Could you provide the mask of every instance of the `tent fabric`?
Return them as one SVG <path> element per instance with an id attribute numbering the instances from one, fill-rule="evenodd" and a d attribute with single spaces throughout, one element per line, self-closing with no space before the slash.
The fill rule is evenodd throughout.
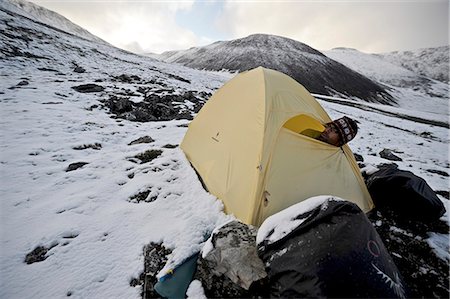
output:
<path id="1" fill-rule="evenodd" d="M 201 177 L 209 192 L 223 201 L 226 212 L 233 214 L 244 223 L 259 226 L 267 216 L 284 208 L 291 204 L 286 197 L 278 197 L 281 187 L 272 180 L 277 181 L 287 188 L 286 193 L 293 194 L 300 190 L 306 177 L 305 172 L 314 173 L 316 180 L 310 179 L 305 193 L 296 193 L 296 202 L 314 195 L 326 194 L 339 196 L 355 203 L 365 212 L 369 211 L 373 205 L 352 153 L 348 146 L 332 148 L 327 144 L 304 136 L 300 137 L 303 122 L 298 120 L 312 119 L 316 121 L 308 125 L 312 129 L 319 130 L 321 125 L 331 121 L 327 113 L 304 87 L 288 76 L 279 72 L 260 67 L 253 70 L 241 73 L 225 84 L 208 100 L 191 123 L 180 147 Z M 307 170 L 299 160 L 315 161 Z M 279 142 L 291 145 L 289 150 L 280 147 Z M 291 185 L 286 184 L 283 180 L 290 180 Z M 327 156 L 327 162 L 320 161 Z M 277 165 L 281 161 L 284 166 Z M 343 177 L 336 181 L 337 176 Z"/>

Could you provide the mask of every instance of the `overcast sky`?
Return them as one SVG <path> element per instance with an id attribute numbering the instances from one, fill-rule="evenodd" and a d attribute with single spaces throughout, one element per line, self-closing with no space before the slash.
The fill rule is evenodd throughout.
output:
<path id="1" fill-rule="evenodd" d="M 186 49 L 190 47 L 206 45 L 218 40 L 228 40 L 247 36 L 256 33 L 268 33 L 292 38 L 319 50 L 328 50 L 335 47 L 351 47 L 367 53 L 374 53 L 449 45 L 449 0 L 349 0 L 343 1 L 331 0 L 325 1 L 315 0 L 269 1 L 261 0 L 255 1 L 247 0 L 203 1 L 185 0 L 181 1 L 165 0 L 114 1 L 100 0 L 95 1 L 81 0 L 33 0 L 33 2 L 57 12 L 96 35 L 116 46 L 136 52 L 150 52 L 159 53 L 169 50 Z"/>

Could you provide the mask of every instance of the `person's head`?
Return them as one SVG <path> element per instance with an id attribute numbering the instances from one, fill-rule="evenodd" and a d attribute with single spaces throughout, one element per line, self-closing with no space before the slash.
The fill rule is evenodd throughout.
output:
<path id="1" fill-rule="evenodd" d="M 345 116 L 335 120 L 326 124 L 325 125 L 325 130 L 321 134 L 318 139 L 325 142 L 335 146 L 342 146 L 350 141 L 356 136 L 358 129 L 357 123 L 352 119 Z"/>

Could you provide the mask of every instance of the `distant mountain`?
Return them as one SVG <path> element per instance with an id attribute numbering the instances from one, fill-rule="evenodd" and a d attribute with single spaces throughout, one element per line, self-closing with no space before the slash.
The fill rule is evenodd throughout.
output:
<path id="1" fill-rule="evenodd" d="M 161 53 L 160 58 L 167 62 L 172 62 L 199 69 L 216 70 L 232 70 L 245 71 L 260 66 L 280 71 L 291 76 L 307 88 L 310 92 L 328 95 L 344 95 L 348 97 L 356 97 L 369 102 L 394 103 L 394 99 L 387 93 L 383 87 L 360 74 L 333 60 L 305 44 L 291 39 L 278 36 L 262 34 L 255 34 L 244 38 L 228 41 L 220 41 L 204 47 L 196 47 L 181 51 L 172 51 Z"/>
<path id="2" fill-rule="evenodd" d="M 421 57 L 410 58 L 409 64 L 417 66 L 408 68 L 400 64 L 403 58 L 407 61 L 406 56 L 392 54 L 367 54 L 351 48 L 336 48 L 329 51 L 322 52 L 332 59 L 337 61 L 373 80 L 388 85 L 392 87 L 409 88 L 414 91 L 429 95 L 434 97 L 447 98 L 449 90 L 448 84 L 436 80 L 426 76 L 425 65 L 425 61 L 442 61 L 439 63 L 430 64 L 428 68 L 428 72 L 437 74 L 448 65 L 442 62 L 446 59 L 437 59 L 436 53 L 441 53 L 440 49 L 429 49 L 428 54 L 423 52 Z"/>
<path id="3" fill-rule="evenodd" d="M 74 35 L 93 41 L 99 42 L 106 43 L 106 42 L 91 33 L 85 29 L 71 22 L 71 21 L 59 14 L 30 2 L 22 0 L 2 0 L 2 7 L 12 12 L 14 12 L 34 20 L 45 24 Z"/>
<path id="4" fill-rule="evenodd" d="M 401 66 L 416 73 L 445 83 L 449 83 L 449 62 L 450 46 L 444 46 L 433 48 L 427 48 L 410 51 L 400 51 L 378 54 L 377 55 L 396 65 Z"/>

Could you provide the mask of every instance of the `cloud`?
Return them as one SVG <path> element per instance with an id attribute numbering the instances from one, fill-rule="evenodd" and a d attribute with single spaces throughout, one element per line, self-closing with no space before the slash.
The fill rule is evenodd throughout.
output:
<path id="1" fill-rule="evenodd" d="M 422 1 L 322 1 L 250 2 L 228 1 L 223 5 L 223 13 L 217 21 L 217 25 L 221 30 L 234 38 L 246 36 L 255 33 L 263 33 L 274 34 L 292 38 L 305 43 L 319 50 L 325 50 L 339 46 L 352 47 L 367 52 L 379 52 L 437 46 L 448 44 L 448 1 L 432 1 Z"/>
<path id="2" fill-rule="evenodd" d="M 78 25 L 114 45 L 132 51 L 159 53 L 168 50 L 183 49 L 205 43 L 205 39 L 198 36 L 190 30 L 179 26 L 175 20 L 176 12 L 181 11 L 188 11 L 195 1 L 91 1 L 65 1 L 52 2 L 36 0 L 35 3 L 60 13 Z"/>

